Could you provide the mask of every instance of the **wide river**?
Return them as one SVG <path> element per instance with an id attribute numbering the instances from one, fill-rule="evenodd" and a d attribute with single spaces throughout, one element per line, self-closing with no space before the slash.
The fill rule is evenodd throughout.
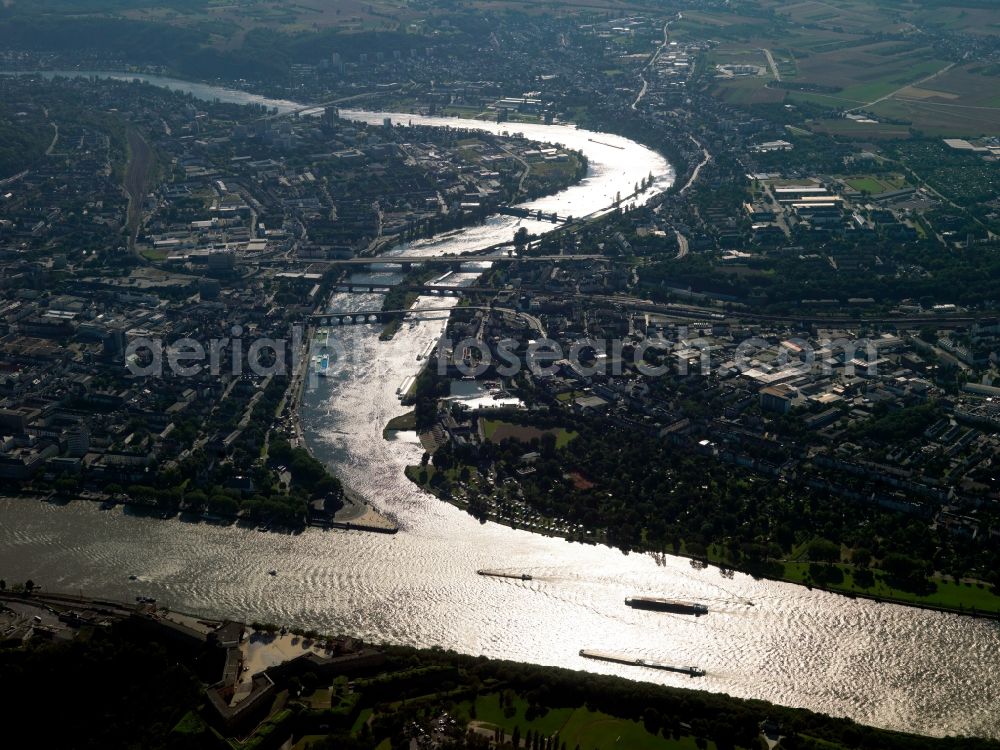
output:
<path id="1" fill-rule="evenodd" d="M 400 522 L 398 535 L 309 530 L 295 537 L 231 527 L 144 518 L 80 501 L 62 507 L 34 501 L 0 500 L 0 574 L 9 581 L 31 578 L 48 588 L 129 599 L 141 592 L 173 607 L 210 616 L 259 619 L 349 633 L 370 640 L 449 648 L 464 652 L 605 673 L 799 706 L 884 727 L 933 735 L 960 734 L 1000 737 L 1000 628 L 996 623 L 842 597 L 784 583 L 722 576 L 717 568 L 695 570 L 686 559 L 669 557 L 659 564 L 650 557 L 561 541 L 478 521 L 417 489 L 403 477 L 403 467 L 418 461 L 423 451 L 412 437 L 383 441 L 382 426 L 405 409 L 397 402 L 396 387 L 419 368 L 417 357 L 444 330 L 441 315 L 427 314 L 425 320 L 403 326 L 391 342 L 379 342 L 375 326 L 356 326 L 337 332 L 349 360 L 334 378 L 320 379 L 305 395 L 302 417 L 309 446 L 359 493 Z M 657 154 L 624 139 L 563 126 L 492 125 L 582 150 L 590 157 L 591 175 L 580 185 L 538 202 L 540 207 L 578 216 L 605 207 L 617 192 L 630 193 L 635 182 L 651 172 L 659 179 L 643 201 L 672 181 L 669 165 Z M 419 242 L 405 252 L 431 254 L 473 249 L 509 239 L 518 220 L 502 217 L 439 241 Z M 697 665 L 708 673 L 696 681 L 677 674 L 589 661 L 577 655 L 581 648 L 611 650 L 678 665 Z M 622 603 L 625 596 L 642 593 L 705 601 L 712 612 L 699 618 L 631 610 Z M 159 80 L 208 98 L 262 101 L 240 92 Z M 332 309 L 348 311 L 379 303 L 377 295 L 342 295 L 331 300 Z M 530 572 L 532 581 L 487 578 L 476 575 L 478 567 Z M 343 113 L 377 122 L 410 120 L 407 114 Z M 420 118 L 420 122 L 469 126 L 470 122 Z M 420 298 L 420 307 L 452 304 L 437 298 Z M 454 274 L 454 283 L 468 282 L 474 274 Z M 263 101 L 270 106 L 293 107 L 292 103 Z"/>

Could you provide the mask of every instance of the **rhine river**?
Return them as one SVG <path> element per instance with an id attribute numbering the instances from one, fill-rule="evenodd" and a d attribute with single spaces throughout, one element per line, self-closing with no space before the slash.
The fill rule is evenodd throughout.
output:
<path id="1" fill-rule="evenodd" d="M 548 538 L 477 520 L 415 488 L 403 475 L 404 466 L 418 462 L 423 451 L 412 436 L 385 442 L 381 430 L 389 419 L 406 411 L 395 393 L 401 382 L 420 368 L 417 356 L 442 334 L 444 319 L 429 312 L 422 321 L 404 324 L 391 342 L 379 342 L 377 326 L 356 326 L 337 331 L 348 359 L 336 375 L 319 381 L 304 396 L 302 419 L 308 445 L 357 492 L 400 524 L 399 535 L 313 530 L 292 536 L 233 527 L 146 518 L 80 501 L 62 507 L 37 501 L 0 500 L 0 572 L 8 581 L 32 578 L 48 589 L 130 599 L 139 594 L 156 596 L 162 604 L 208 616 L 258 619 L 352 634 L 374 642 L 388 641 L 598 672 L 804 707 L 877 726 L 932 735 L 961 734 L 1000 737 L 1000 627 L 997 623 L 848 598 L 783 583 L 693 568 L 685 558 L 668 557 L 660 565 L 650 557 Z M 537 202 L 539 208 L 580 216 L 600 209 L 652 171 L 658 180 L 641 201 L 672 183 L 671 167 L 658 155 L 632 141 L 564 126 L 483 125 L 583 150 L 590 158 L 591 175 L 581 184 Z M 474 249 L 510 239 L 518 219 L 497 216 L 486 225 L 391 252 L 433 254 Z M 701 678 L 585 660 L 577 654 L 581 648 L 615 651 L 676 665 L 696 665 L 708 672 Z M 699 618 L 628 609 L 622 600 L 637 593 L 705 601 L 711 613 Z M 330 308 L 344 312 L 379 303 L 379 296 L 337 294 Z M 262 102 L 259 97 L 198 85 L 199 97 Z M 532 581 L 480 577 L 478 567 L 531 573 Z M 384 115 L 405 123 L 411 115 L 344 112 L 345 116 L 381 123 Z M 455 301 L 427 297 L 417 305 L 439 307 Z M 470 122 L 436 118 L 420 122 L 469 126 Z M 474 279 L 470 273 L 450 276 L 456 284 Z M 389 269 L 374 275 L 392 280 Z M 195 88 L 175 80 L 174 88 Z M 528 224 L 533 231 L 552 226 Z"/>

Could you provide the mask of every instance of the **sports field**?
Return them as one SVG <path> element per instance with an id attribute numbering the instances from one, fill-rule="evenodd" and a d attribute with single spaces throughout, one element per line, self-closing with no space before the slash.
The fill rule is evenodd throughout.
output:
<path id="1" fill-rule="evenodd" d="M 576 432 L 569 431 L 564 428 L 556 428 L 542 429 L 535 427 L 515 424 L 499 420 L 488 420 L 483 421 L 483 435 L 486 440 L 495 443 L 500 443 L 510 438 L 526 444 L 535 439 L 540 439 L 547 434 L 551 434 L 555 436 L 557 448 L 562 448 L 570 442 L 577 436 Z"/>

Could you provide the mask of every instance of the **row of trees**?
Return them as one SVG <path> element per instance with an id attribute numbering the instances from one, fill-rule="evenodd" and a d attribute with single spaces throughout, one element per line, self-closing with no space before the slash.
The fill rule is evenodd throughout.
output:
<path id="1" fill-rule="evenodd" d="M 723 695 L 660 686 L 594 674 L 465 656 L 443 651 L 419 651 L 405 647 L 390 647 L 388 668 L 401 669 L 432 664 L 445 664 L 460 667 L 460 682 L 480 692 L 494 692 L 499 685 L 501 706 L 517 697 L 526 700 L 531 717 L 542 716 L 553 708 L 575 708 L 583 706 L 612 716 L 641 722 L 648 731 L 669 738 L 695 737 L 697 747 L 706 747 L 709 740 L 720 750 L 760 747 L 761 724 L 769 719 L 779 724 L 785 750 L 831 746 L 886 750 L 916 750 L 920 748 L 940 748 L 950 750 L 992 750 L 1000 745 L 990 740 L 918 737 L 861 726 L 852 721 L 797 709 L 785 708 L 758 701 L 739 700 Z M 561 740 L 515 726 L 516 737 L 503 734 L 502 747 L 562 748 Z"/>
<path id="2" fill-rule="evenodd" d="M 551 435 L 527 445 L 514 441 L 443 447 L 432 458 L 436 468 L 473 467 L 485 476 L 490 469 L 496 471 L 496 488 L 470 486 L 469 511 L 485 518 L 489 507 L 485 495 L 496 492 L 502 508 L 508 507 L 508 479 L 521 491 L 516 502 L 543 516 L 587 528 L 586 538 L 597 537 L 624 550 L 649 550 L 707 556 L 712 547 L 711 559 L 768 575 L 783 575 L 782 561 L 801 545 L 817 538 L 829 541 L 811 548 L 809 559 L 819 563 L 841 563 L 841 546 L 848 550 L 845 559 L 877 567 L 897 587 L 926 593 L 926 576 L 935 569 L 974 572 L 984 579 L 1000 585 L 1000 552 L 983 542 L 957 541 L 919 516 L 901 516 L 874 503 L 855 502 L 833 492 L 766 481 L 756 474 L 637 432 L 608 427 L 606 422 L 560 414 L 558 418 L 579 434 L 566 448 L 557 449 Z M 829 475 L 830 481 L 864 494 L 873 492 L 862 478 Z M 537 410 L 528 415 L 510 415 L 511 420 L 533 420 L 538 427 L 551 427 L 556 415 Z M 878 429 L 916 429 L 907 412 L 889 417 Z M 521 456 L 530 448 L 540 451 L 531 473 L 522 474 Z M 916 407 L 920 425 L 933 418 L 934 406 Z M 442 474 L 434 474 L 444 492 L 451 492 Z M 829 472 L 817 466 L 809 476 L 822 478 Z"/>

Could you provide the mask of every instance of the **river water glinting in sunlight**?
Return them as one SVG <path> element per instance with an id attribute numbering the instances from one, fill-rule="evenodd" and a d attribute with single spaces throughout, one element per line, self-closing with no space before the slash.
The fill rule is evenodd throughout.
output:
<path id="1" fill-rule="evenodd" d="M 138 594 L 156 596 L 161 604 L 210 616 L 267 620 L 386 641 L 592 671 L 804 707 L 877 726 L 932 735 L 961 734 L 1000 737 L 999 627 L 998 623 L 838 596 L 794 585 L 693 568 L 686 559 L 669 557 L 660 565 L 651 557 L 551 539 L 477 520 L 417 489 L 403 475 L 404 466 L 419 462 L 423 450 L 412 435 L 383 441 L 382 427 L 407 409 L 398 403 L 397 388 L 422 365 L 418 358 L 440 335 L 445 325 L 442 313 L 427 313 L 424 320 L 404 324 L 391 342 L 379 342 L 377 325 L 355 325 L 335 332 L 350 359 L 341 370 L 305 393 L 302 417 L 308 444 L 347 484 L 402 526 L 395 536 L 311 529 L 294 536 L 202 523 L 147 518 L 81 501 L 63 507 L 36 501 L 0 499 L 0 569 L 8 581 L 31 578 L 50 589 L 129 599 Z M 512 132 L 582 150 L 589 156 L 591 173 L 582 183 L 530 206 L 580 217 L 602 208 L 651 172 L 658 178 L 643 200 L 672 184 L 673 172 L 661 156 L 627 139 L 560 126 L 476 123 L 476 127 Z M 429 255 L 470 250 L 509 240 L 519 223 L 515 217 L 495 217 L 482 226 L 392 251 Z M 695 665 L 708 673 L 699 679 L 657 670 L 586 660 L 577 654 L 581 648 L 610 650 L 672 664 Z M 625 596 L 647 594 L 705 602 L 711 613 L 698 617 L 634 610 L 623 605 Z M 260 102 L 288 110 L 296 105 L 211 87 L 143 77 L 206 98 Z M 343 112 L 344 116 L 379 123 L 387 116 L 400 123 L 470 126 L 471 122 L 388 113 Z M 329 304 L 332 311 L 369 309 L 382 303 L 379 295 L 336 294 Z M 479 577 L 479 567 L 530 573 L 531 581 Z M 416 307 L 446 307 L 456 300 L 423 296 Z M 449 283 L 471 283 L 476 273 L 449 275 Z M 375 271 L 379 279 L 399 279 L 391 270 Z M 530 222 L 532 232 L 553 226 Z"/>

